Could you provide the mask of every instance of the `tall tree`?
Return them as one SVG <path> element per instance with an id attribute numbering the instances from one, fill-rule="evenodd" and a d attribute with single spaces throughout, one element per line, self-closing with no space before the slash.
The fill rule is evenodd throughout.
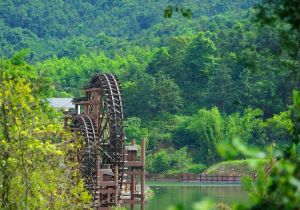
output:
<path id="1" fill-rule="evenodd" d="M 212 80 L 204 97 L 203 100 L 202 104 L 210 107 L 217 106 L 221 112 L 225 113 L 229 113 L 234 111 L 236 107 L 235 106 L 234 101 L 236 101 L 236 94 L 233 83 L 230 69 L 224 65 L 225 66 L 219 66 L 215 71 L 213 75 Z"/>
<path id="2" fill-rule="evenodd" d="M 162 73 L 158 73 L 156 76 L 156 91 L 155 89 L 158 106 L 158 112 L 162 114 L 166 112 L 173 113 L 175 113 L 179 111 L 183 104 L 183 99 L 182 99 L 180 90 L 177 84 L 171 79 L 167 76 Z"/>
<path id="3" fill-rule="evenodd" d="M 183 62 L 185 67 L 186 68 L 182 69 L 180 80 L 182 81 L 179 84 L 182 88 L 184 92 L 184 97 L 189 100 L 195 101 L 196 103 L 200 101 L 203 92 L 211 78 L 214 69 L 218 59 L 217 56 L 216 48 L 212 40 L 206 37 L 202 31 L 192 40 L 187 49 Z"/>

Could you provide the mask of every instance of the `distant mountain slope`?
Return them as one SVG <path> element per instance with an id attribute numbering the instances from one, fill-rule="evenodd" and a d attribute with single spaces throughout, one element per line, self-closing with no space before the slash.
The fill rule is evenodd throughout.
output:
<path id="1" fill-rule="evenodd" d="M 236 18 L 242 18 L 243 11 L 247 10 L 258 2 L 258 0 L 239 0 L 235 1 L 209 0 L 191 0 L 183 4 L 184 6 L 192 9 L 193 15 L 192 19 L 188 20 L 178 15 L 170 19 L 163 19 L 163 10 L 169 5 L 173 5 L 172 1 L 164 0 L 55 0 L 6 0 L 0 2 L 0 53 L 5 56 L 9 56 L 19 49 L 26 48 L 31 48 L 31 61 L 42 60 L 53 55 L 74 57 L 92 51 L 105 50 L 107 51 L 126 47 L 128 44 L 149 45 L 157 45 L 161 44 L 166 36 L 182 34 L 191 31 L 198 31 L 205 27 L 205 22 L 210 21 L 207 18 L 222 14 L 226 16 L 232 15 Z"/>

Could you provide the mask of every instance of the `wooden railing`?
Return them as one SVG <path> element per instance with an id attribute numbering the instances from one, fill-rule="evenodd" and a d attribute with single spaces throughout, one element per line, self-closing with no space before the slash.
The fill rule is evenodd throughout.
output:
<path id="1" fill-rule="evenodd" d="M 178 174 L 174 175 L 160 174 L 146 174 L 146 180 L 151 181 L 171 181 L 190 182 L 198 182 L 223 183 L 239 183 L 241 180 L 241 176 L 231 175 L 217 175 L 197 174 Z M 255 176 L 253 176 L 254 181 L 255 180 Z"/>

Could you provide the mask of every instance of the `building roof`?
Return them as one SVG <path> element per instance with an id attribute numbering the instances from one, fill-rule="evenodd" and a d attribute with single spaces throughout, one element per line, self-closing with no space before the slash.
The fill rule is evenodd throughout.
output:
<path id="1" fill-rule="evenodd" d="M 75 108 L 75 105 L 73 104 L 72 103 L 73 98 L 48 98 L 47 100 L 52 107 L 57 108 Z"/>
<path id="2" fill-rule="evenodd" d="M 125 149 L 128 151 L 137 151 L 138 149 L 139 148 L 135 145 L 130 145 L 132 146 L 125 146 Z"/>

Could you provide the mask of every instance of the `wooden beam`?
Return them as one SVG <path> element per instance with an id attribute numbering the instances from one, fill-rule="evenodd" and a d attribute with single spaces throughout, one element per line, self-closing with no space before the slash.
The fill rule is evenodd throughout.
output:
<path id="1" fill-rule="evenodd" d="M 83 90 L 86 92 L 99 91 L 100 91 L 100 88 L 88 88 Z"/>
<path id="2" fill-rule="evenodd" d="M 109 186 L 114 187 L 115 185 L 115 181 L 103 181 L 99 183 L 99 185 L 105 187 Z"/>
<path id="3" fill-rule="evenodd" d="M 117 191 L 115 189 L 111 188 L 109 189 L 101 189 L 96 192 L 96 193 L 100 193 L 98 192 L 103 193 L 114 193 Z"/>
<path id="4" fill-rule="evenodd" d="M 125 166 L 130 167 L 142 167 L 143 165 L 142 161 L 125 161 L 124 164 Z"/>
<path id="5" fill-rule="evenodd" d="M 76 105 L 83 105 L 91 103 L 88 101 L 79 101 L 77 102 L 73 102 L 75 106 Z"/>

